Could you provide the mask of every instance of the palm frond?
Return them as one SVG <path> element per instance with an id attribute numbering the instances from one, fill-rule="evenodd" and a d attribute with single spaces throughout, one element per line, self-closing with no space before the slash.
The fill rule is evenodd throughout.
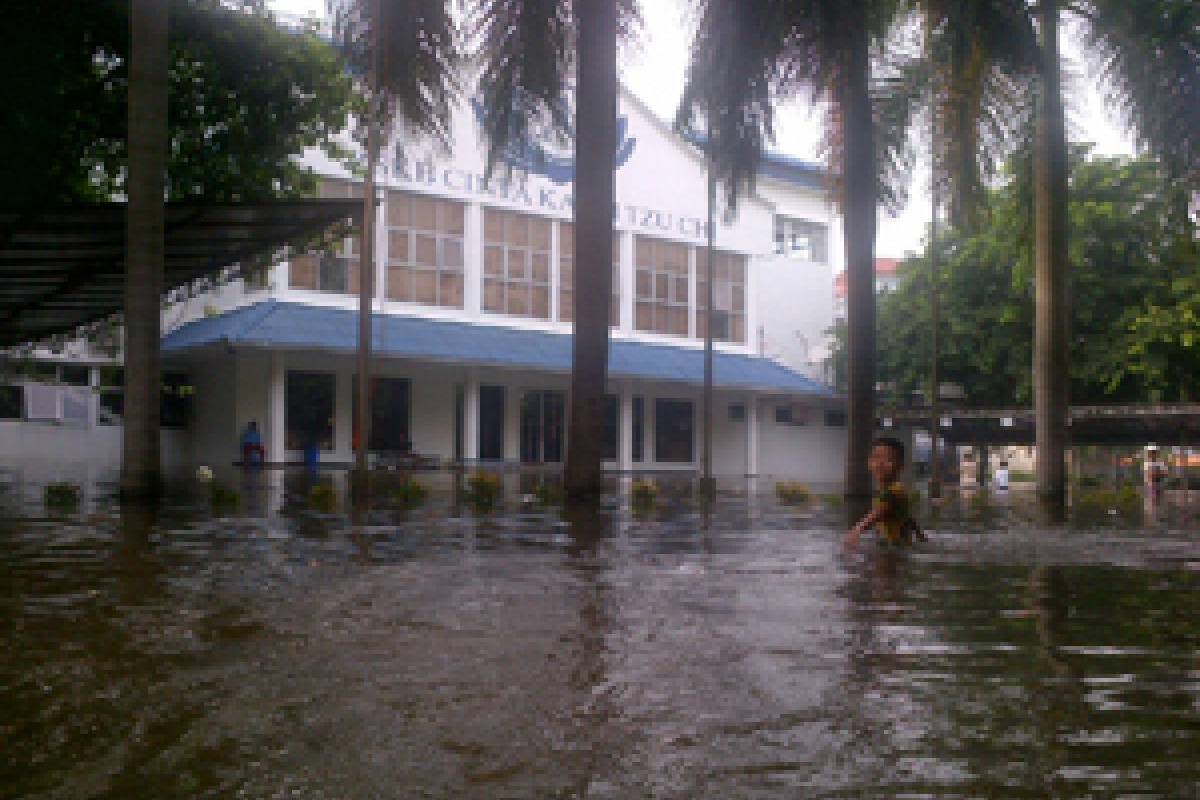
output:
<path id="1" fill-rule="evenodd" d="M 400 123 L 415 131 L 428 135 L 445 145 L 450 139 L 450 105 L 459 88 L 457 77 L 461 59 L 460 39 L 447 0 L 330 0 L 329 6 L 336 38 L 353 72 L 366 77 L 371 71 L 373 45 L 378 44 L 378 66 L 374 87 L 364 84 L 371 112 L 385 125 Z"/>
<path id="2" fill-rule="evenodd" d="M 478 86 L 489 173 L 502 161 L 505 153 L 528 142 L 534 131 L 555 133 L 564 144 L 573 136 L 573 115 L 566 97 L 574 74 L 577 27 L 572 0 L 475 0 L 468 16 L 469 24 L 476 32 L 467 49 L 478 58 L 480 69 Z M 635 36 L 641 24 L 637 0 L 616 0 L 618 15 L 618 38 L 626 40 Z"/>

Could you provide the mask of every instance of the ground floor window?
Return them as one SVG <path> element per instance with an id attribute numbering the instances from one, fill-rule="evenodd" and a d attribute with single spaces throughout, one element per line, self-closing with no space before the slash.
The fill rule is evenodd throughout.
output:
<path id="1" fill-rule="evenodd" d="M 21 419 L 23 415 L 23 403 L 24 395 L 22 386 L 7 386 L 0 386 L 0 419 Z"/>
<path id="2" fill-rule="evenodd" d="M 520 411 L 521 429 L 521 460 L 525 463 L 559 463 L 563 460 L 565 432 L 565 394 L 559 391 L 527 390 L 522 394 Z"/>
<path id="3" fill-rule="evenodd" d="M 196 389 L 186 375 L 178 373 L 164 373 L 162 382 L 161 423 L 162 427 L 179 428 L 187 426 L 190 421 L 192 413 L 192 404 Z"/>
<path id="4" fill-rule="evenodd" d="M 407 379 L 390 377 L 373 377 L 371 392 L 369 450 L 380 452 L 407 452 L 410 448 L 410 383 Z M 356 446 L 359 439 L 357 416 L 358 381 L 356 374 L 353 379 L 352 399 L 352 441 Z"/>
<path id="5" fill-rule="evenodd" d="M 636 463 L 644 462 L 645 403 L 644 397 L 636 396 L 633 399 L 631 432 L 632 438 L 632 461 Z"/>
<path id="6" fill-rule="evenodd" d="M 335 375 L 331 373 L 288 371 L 286 377 L 285 415 L 286 447 L 290 450 L 303 450 L 314 443 L 320 450 L 329 451 L 334 447 L 335 391 Z"/>
<path id="7" fill-rule="evenodd" d="M 479 410 L 479 445 L 478 456 L 480 460 L 493 460 L 498 461 L 504 459 L 504 407 L 505 391 L 503 386 L 480 385 Z"/>
<path id="8" fill-rule="evenodd" d="M 619 456 L 620 407 L 619 398 L 614 395 L 606 395 L 604 399 L 603 442 L 602 459 L 609 461 L 617 461 Z"/>
<path id="9" fill-rule="evenodd" d="M 657 399 L 655 403 L 655 460 L 662 463 L 691 463 L 693 459 L 694 404 L 691 400 Z"/>

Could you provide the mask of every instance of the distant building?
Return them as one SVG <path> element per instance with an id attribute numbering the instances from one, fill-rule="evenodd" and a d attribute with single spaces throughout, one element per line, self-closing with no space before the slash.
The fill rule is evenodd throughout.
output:
<path id="1" fill-rule="evenodd" d="M 899 285 L 899 267 L 902 260 L 891 258 L 876 258 L 875 263 L 875 288 L 876 294 L 895 291 Z M 846 315 L 846 275 L 844 270 L 835 275 L 833 289 L 833 307 L 835 319 L 844 319 Z"/>

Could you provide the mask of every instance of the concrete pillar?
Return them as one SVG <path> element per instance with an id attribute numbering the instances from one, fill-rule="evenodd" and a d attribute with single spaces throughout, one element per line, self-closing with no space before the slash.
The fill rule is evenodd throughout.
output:
<path id="1" fill-rule="evenodd" d="M 758 397 L 752 394 L 746 401 L 746 474 L 753 476 L 758 474 L 759 450 L 758 421 Z"/>
<path id="2" fill-rule="evenodd" d="M 267 410 L 263 434 L 267 462 L 286 462 L 285 448 L 286 438 L 286 366 L 284 354 L 275 350 L 270 356 L 270 364 L 267 389 Z"/>
<path id="3" fill-rule="evenodd" d="M 628 231 L 620 234 L 619 248 L 621 263 L 620 274 L 620 321 L 619 328 L 624 331 L 632 331 L 634 327 L 634 316 L 636 287 L 635 278 L 636 271 L 635 260 L 634 235 Z"/>
<path id="4" fill-rule="evenodd" d="M 630 471 L 633 467 L 633 390 L 631 381 L 621 381 L 619 389 L 618 459 L 618 468 L 622 471 Z"/>
<path id="5" fill-rule="evenodd" d="M 520 406 L 522 391 L 519 383 L 512 385 L 504 382 L 504 406 L 503 410 L 504 430 L 503 453 L 504 461 L 520 462 Z"/>
<path id="6" fill-rule="evenodd" d="M 688 338 L 693 340 L 697 336 L 696 313 L 698 300 L 697 295 L 697 268 L 700 261 L 697 257 L 697 247 L 688 247 L 688 279 L 689 283 L 688 294 L 689 298 L 688 315 Z"/>
<path id="7" fill-rule="evenodd" d="M 560 273 L 561 261 L 561 247 L 560 226 L 565 223 L 556 220 L 551 226 L 550 271 L 551 284 L 550 289 L 550 321 L 559 321 L 561 317 L 560 300 L 561 277 Z"/>
<path id="8" fill-rule="evenodd" d="M 477 461 L 479 457 L 480 387 L 479 376 L 477 370 L 471 369 L 467 374 L 464 386 L 464 459 L 469 462 Z"/>
<path id="9" fill-rule="evenodd" d="M 479 203 L 471 203 L 466 206 L 464 224 L 464 241 L 465 245 L 464 258 L 464 309 L 468 317 L 477 318 L 481 315 L 482 278 L 483 274 L 483 209 Z"/>

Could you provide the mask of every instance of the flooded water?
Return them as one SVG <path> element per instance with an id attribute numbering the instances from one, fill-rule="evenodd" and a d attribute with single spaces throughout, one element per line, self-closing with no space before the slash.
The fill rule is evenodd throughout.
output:
<path id="1" fill-rule="evenodd" d="M 315 498 L 302 479 L 271 477 L 241 486 L 238 501 L 213 505 L 203 490 L 182 488 L 156 513 L 119 510 L 102 481 L 88 486 L 81 508 L 51 515 L 41 506 L 41 484 L 11 477 L 0 493 L 0 796 L 15 798 L 347 798 L 1200 797 L 1200 545 L 1192 504 L 1102 509 L 1061 526 L 1038 527 L 1026 497 L 957 496 L 934 517 L 923 509 L 932 540 L 903 553 L 866 541 L 852 554 L 841 550 L 846 511 L 832 500 L 781 508 L 768 485 L 725 491 L 708 514 L 684 492 L 665 489 L 653 511 L 635 510 L 618 497 L 599 517 L 567 522 L 558 511 L 520 503 L 521 486 L 509 486 L 504 511 L 481 515 L 462 503 L 445 476 L 421 477 L 433 491 L 417 509 L 378 508 L 357 519 Z"/>

